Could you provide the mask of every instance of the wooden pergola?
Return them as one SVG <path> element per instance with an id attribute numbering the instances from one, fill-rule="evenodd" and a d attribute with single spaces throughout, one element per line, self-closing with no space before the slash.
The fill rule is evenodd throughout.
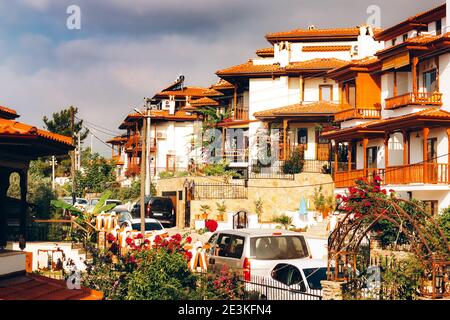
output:
<path id="1" fill-rule="evenodd" d="M 26 239 L 27 223 L 27 209 L 28 211 L 27 196 L 28 172 L 30 161 L 44 156 L 59 155 L 64 155 L 74 148 L 72 138 L 56 134 L 25 124 L 19 122 L 15 119 L 19 117 L 14 110 L 8 109 L 12 112 L 0 112 L 0 249 L 6 246 L 7 236 L 7 223 L 9 212 L 6 212 L 7 194 L 10 184 L 10 177 L 13 173 L 17 173 L 20 178 L 20 215 L 19 219 L 20 223 L 20 234 Z"/>

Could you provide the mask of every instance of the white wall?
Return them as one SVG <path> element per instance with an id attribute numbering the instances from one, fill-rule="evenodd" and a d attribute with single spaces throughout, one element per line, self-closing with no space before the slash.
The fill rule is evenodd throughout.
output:
<path id="1" fill-rule="evenodd" d="M 443 104 L 442 109 L 448 111 L 450 111 L 450 53 L 446 53 L 446 54 L 440 56 L 439 58 L 440 76 L 440 80 L 439 84 L 441 93 L 443 93 Z"/>

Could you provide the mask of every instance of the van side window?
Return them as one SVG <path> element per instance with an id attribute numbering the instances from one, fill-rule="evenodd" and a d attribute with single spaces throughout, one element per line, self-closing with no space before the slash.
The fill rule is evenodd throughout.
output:
<path id="1" fill-rule="evenodd" d="M 217 242 L 215 246 L 214 255 L 221 257 L 234 258 L 240 259 L 242 255 L 244 246 L 245 238 L 243 237 L 226 234 L 221 234 L 218 238 Z"/>

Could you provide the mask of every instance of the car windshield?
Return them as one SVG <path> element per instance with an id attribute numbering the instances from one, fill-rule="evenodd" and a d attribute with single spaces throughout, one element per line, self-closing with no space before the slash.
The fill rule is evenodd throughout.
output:
<path id="1" fill-rule="evenodd" d="M 145 225 L 145 230 L 148 231 L 158 231 L 163 229 L 162 227 L 159 223 L 153 222 L 146 222 Z M 133 224 L 132 225 L 132 229 L 135 230 L 141 230 L 141 224 L 139 223 L 135 223 Z"/>
<path id="2" fill-rule="evenodd" d="M 274 260 L 297 259 L 308 257 L 308 249 L 304 237 L 300 236 L 264 236 L 262 237 L 253 237 L 250 242 L 251 256 L 258 260 Z"/>
<path id="3" fill-rule="evenodd" d="M 326 266 L 321 268 L 311 268 L 303 269 L 303 272 L 305 276 L 308 283 L 309 288 L 312 289 L 316 289 L 320 290 L 322 289 L 321 282 L 322 281 L 327 279 L 327 270 Z"/>
<path id="4" fill-rule="evenodd" d="M 91 200 L 91 205 L 98 205 L 96 204 L 100 201 L 97 199 L 93 199 L 95 200 Z"/>
<path id="5" fill-rule="evenodd" d="M 160 211 L 164 211 L 168 212 L 171 211 L 172 208 L 170 199 L 154 199 L 151 205 L 152 210 Z"/>

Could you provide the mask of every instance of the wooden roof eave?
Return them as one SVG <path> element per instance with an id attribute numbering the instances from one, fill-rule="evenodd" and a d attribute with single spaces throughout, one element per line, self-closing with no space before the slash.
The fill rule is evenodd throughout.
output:
<path id="1" fill-rule="evenodd" d="M 346 132 L 341 132 L 341 130 L 336 131 L 334 132 L 330 132 L 328 135 L 325 131 L 321 136 L 323 137 L 330 140 L 334 140 L 338 142 L 367 138 L 380 138 L 384 137 L 386 131 L 382 130 L 360 129 L 356 129 L 354 130 L 350 130 Z"/>

